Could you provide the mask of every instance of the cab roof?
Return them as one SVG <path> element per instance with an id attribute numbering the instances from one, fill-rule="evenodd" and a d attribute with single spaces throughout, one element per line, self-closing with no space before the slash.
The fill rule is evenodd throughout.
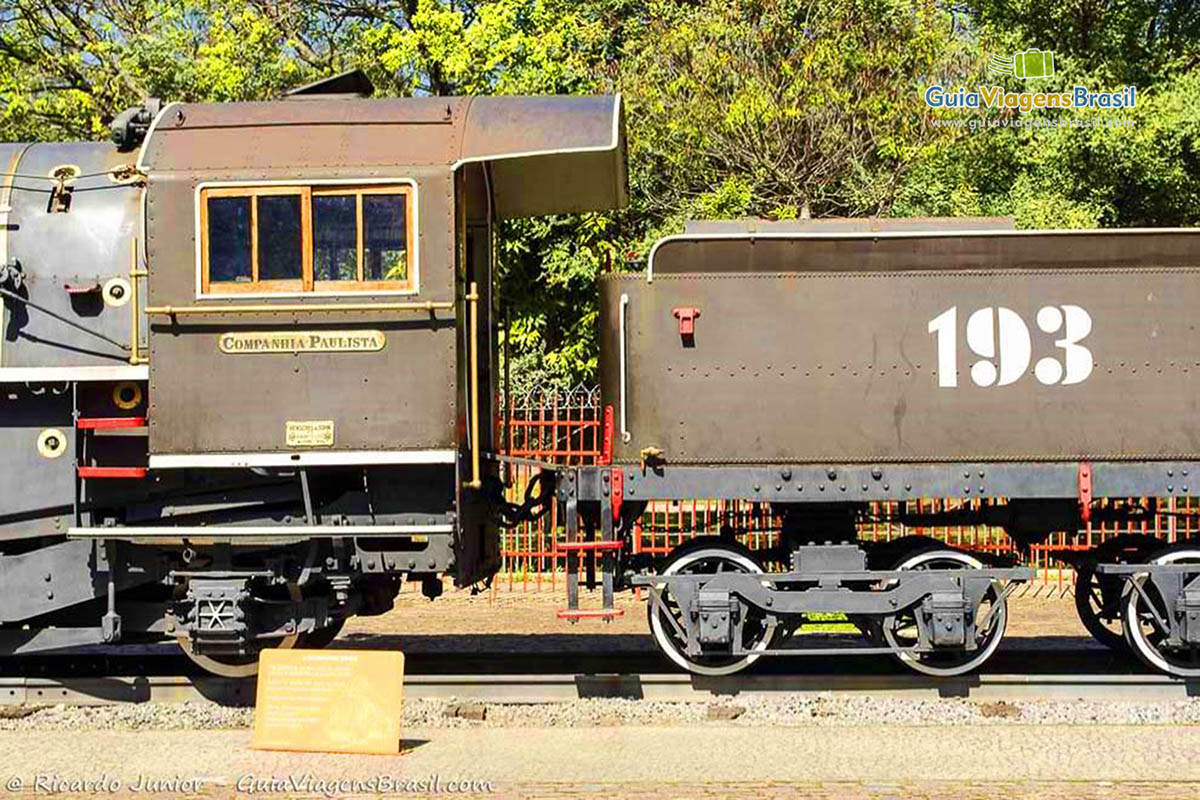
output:
<path id="1" fill-rule="evenodd" d="M 628 203 L 625 127 L 620 96 L 358 98 L 316 95 L 302 100 L 210 104 L 172 103 L 162 109 L 147 135 L 137 165 L 149 173 L 185 173 L 200 176 L 230 176 L 235 179 L 291 173 L 299 178 L 402 174 L 407 167 L 444 167 L 451 171 L 471 162 L 488 164 L 497 215 L 511 217 L 604 210 L 622 207 Z"/>

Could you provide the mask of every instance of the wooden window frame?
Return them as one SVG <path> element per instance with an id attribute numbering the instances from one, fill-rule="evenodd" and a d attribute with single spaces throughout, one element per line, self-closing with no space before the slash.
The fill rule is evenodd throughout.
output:
<path id="1" fill-rule="evenodd" d="M 321 184 L 298 185 L 248 185 L 200 187 L 197 192 L 199 236 L 200 274 L 199 288 L 203 296 L 263 294 L 315 294 L 412 293 L 416 291 L 415 226 L 416 209 L 414 201 L 415 187 L 406 183 L 366 184 Z M 356 227 L 357 273 L 355 280 L 314 280 L 314 225 L 312 200 L 313 196 L 356 196 Z M 301 197 L 301 278 L 297 280 L 259 280 L 258 197 L 295 195 Z M 405 280 L 364 280 L 365 225 L 363 195 L 404 195 L 407 275 Z M 250 223 L 251 282 L 210 281 L 208 199 L 216 197 L 249 197 L 251 207 Z"/>

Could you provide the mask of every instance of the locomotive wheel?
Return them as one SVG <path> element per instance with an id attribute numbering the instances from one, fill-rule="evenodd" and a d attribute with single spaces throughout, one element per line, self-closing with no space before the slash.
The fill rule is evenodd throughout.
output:
<path id="1" fill-rule="evenodd" d="M 312 649 L 322 649 L 334 641 L 345 625 L 345 620 L 343 619 L 308 633 L 301 634 L 299 642 L 295 646 L 299 648 Z"/>
<path id="2" fill-rule="evenodd" d="M 896 568 L 897 563 L 902 563 L 918 554 L 933 550 L 945 550 L 945 545 L 936 539 L 919 535 L 908 535 L 899 538 L 881 542 L 873 542 L 868 552 L 867 559 L 868 568 L 874 570 L 890 570 Z M 880 647 L 888 646 L 883 630 L 884 617 L 869 615 L 848 615 L 850 620 L 858 629 L 871 646 Z M 895 585 L 893 580 L 889 585 Z"/>
<path id="3" fill-rule="evenodd" d="M 1155 537 L 1136 535 L 1120 535 L 1104 542 L 1091 550 L 1076 564 L 1075 605 L 1082 624 L 1097 641 L 1116 651 L 1127 652 L 1130 646 L 1124 634 L 1122 619 L 1127 582 L 1120 576 L 1100 576 L 1095 571 L 1096 565 L 1102 563 L 1141 563 L 1149 553 L 1158 551 L 1164 543 Z"/>
<path id="4" fill-rule="evenodd" d="M 209 673 L 225 678 L 246 678 L 255 676 L 258 671 L 258 655 L 242 656 L 225 655 L 217 656 L 195 653 L 190 639 L 180 638 L 179 645 L 184 654 L 199 667 Z M 284 649 L 289 649 L 296 646 L 299 634 L 284 638 L 277 647 Z"/>
<path id="5" fill-rule="evenodd" d="M 653 598 L 647 603 L 648 620 L 656 644 L 671 661 L 692 673 L 708 676 L 730 675 L 749 667 L 769 645 L 775 632 L 775 625 L 767 623 L 763 614 L 752 607 L 747 609 L 743 630 L 742 646 L 755 652 L 740 656 L 703 655 L 697 658 L 685 653 L 686 641 L 680 638 L 667 614 L 682 628 L 682 611 L 672 597 L 666 583 L 655 587 L 660 592 L 661 604 L 657 608 Z M 748 550 L 738 545 L 701 541 L 677 550 L 661 573 L 665 576 L 726 573 L 763 574 L 762 567 Z"/>
<path id="6" fill-rule="evenodd" d="M 1007 601 L 994 583 L 986 592 L 976 615 L 976 625 L 986 621 L 986 629 L 976 631 L 977 648 L 973 650 L 941 650 L 923 653 L 899 652 L 894 655 L 906 666 L 920 673 L 936 676 L 954 676 L 970 672 L 985 662 L 994 652 L 1002 639 L 1007 623 Z M 902 561 L 893 568 L 899 570 L 937 569 L 942 570 L 982 569 L 985 565 L 971 554 L 942 547 L 937 549 L 927 549 Z M 885 617 L 882 624 L 883 634 L 888 645 L 894 648 L 912 648 L 918 643 L 916 615 L 912 608 L 896 614 Z"/>
<path id="7" fill-rule="evenodd" d="M 1131 648 L 1148 666 L 1175 676 L 1184 677 L 1200 677 L 1200 646 L 1168 647 L 1163 643 L 1168 633 L 1164 628 L 1163 620 L 1169 620 L 1174 611 L 1144 574 L 1134 575 L 1133 580 L 1140 582 L 1142 591 L 1130 590 L 1124 598 L 1124 629 Z M 1159 551 L 1150 559 L 1150 564 L 1198 564 L 1196 572 L 1200 573 L 1200 547 L 1194 544 L 1176 544 Z"/>
<path id="8" fill-rule="evenodd" d="M 214 675 L 229 678 L 246 678 L 255 676 L 258 672 L 259 662 L 258 655 L 222 655 L 218 656 L 196 653 L 191 638 L 181 637 L 177 641 L 183 653 L 200 668 Z M 281 638 L 272 647 L 283 649 L 291 649 L 299 646 L 303 634 L 296 633 Z M 298 602 L 302 599 L 302 592 L 296 583 L 288 583 L 288 593 L 292 600 Z"/>

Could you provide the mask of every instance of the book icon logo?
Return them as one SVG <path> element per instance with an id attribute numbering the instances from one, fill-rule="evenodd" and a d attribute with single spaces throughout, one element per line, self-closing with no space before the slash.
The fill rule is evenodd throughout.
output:
<path id="1" fill-rule="evenodd" d="M 1054 59 L 1052 51 L 1029 50 L 1017 53 L 1010 57 L 1006 56 L 993 55 L 989 62 L 989 72 L 998 75 L 1010 75 L 1021 79 L 1044 78 L 1054 76 Z"/>

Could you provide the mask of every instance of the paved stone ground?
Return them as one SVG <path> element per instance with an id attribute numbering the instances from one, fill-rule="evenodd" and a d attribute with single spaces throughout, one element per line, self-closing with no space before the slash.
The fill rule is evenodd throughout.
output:
<path id="1" fill-rule="evenodd" d="M 812 782 L 798 783 L 780 782 L 679 784 L 596 784 L 567 787 L 555 784 L 525 786 L 516 796 L 546 800 L 603 796 L 672 800 L 751 797 L 773 800 L 1041 800 L 1126 800 L 1139 797 L 1148 800 L 1200 797 L 1200 785 L 1175 782 L 1039 782 L 1021 781 L 999 782 L 949 782 L 919 781 L 868 784 L 857 782 Z M 505 791 L 502 787 L 494 797 L 503 796 Z"/>
<path id="2" fill-rule="evenodd" d="M 250 750 L 248 731 L 48 732 L 0 732 L 0 786 L 19 796 L 39 796 L 35 775 L 57 777 L 64 797 L 135 796 L 139 781 L 169 788 L 185 784 L 187 792 L 157 792 L 161 796 L 199 794 L 206 797 L 263 796 L 277 797 L 380 796 L 366 780 L 383 779 L 403 788 L 389 797 L 462 796 L 451 782 L 474 781 L 468 796 L 551 798 L 589 796 L 673 798 L 754 796 L 772 798 L 1056 798 L 1200 797 L 1199 726 L 1159 727 L 1099 726 L 978 728 L 957 726 L 915 729 L 866 727 L 834 730 L 806 728 L 658 727 L 584 729 L 413 729 L 405 732 L 404 753 L 399 757 L 263 752 Z M 79 791 L 71 781 L 103 779 L 117 791 Z M 439 780 L 443 791 L 431 795 L 427 781 Z"/>
<path id="3" fill-rule="evenodd" d="M 517 785 L 495 784 L 489 792 L 480 794 L 444 789 L 435 794 L 412 792 L 380 794 L 331 794 L 337 797 L 378 797 L 426 800 L 449 797 L 489 800 L 576 800 L 583 798 L 646 800 L 723 800 L 727 798 L 762 798 L 766 800 L 1126 800 L 1175 800 L 1200 797 L 1200 785 L 1180 782 L 1072 782 L 980 781 L 964 782 L 908 781 L 891 783 L 831 782 L 763 782 L 657 783 L 601 782 L 570 784 L 550 782 Z M 312 792 L 244 793 L 206 786 L 198 791 L 172 794 L 164 791 L 118 791 L 82 794 L 68 791 L 53 794 L 17 793 L 11 797 L 52 796 L 59 800 L 93 800 L 97 797 L 166 797 L 193 796 L 213 800 L 254 797 L 282 797 L 322 800 L 332 795 Z"/>

